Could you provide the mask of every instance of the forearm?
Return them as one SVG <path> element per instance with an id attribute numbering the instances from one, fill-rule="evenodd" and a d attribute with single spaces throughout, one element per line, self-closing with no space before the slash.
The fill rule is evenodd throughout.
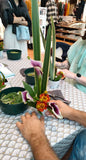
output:
<path id="1" fill-rule="evenodd" d="M 69 64 L 67 60 L 63 61 L 65 62 L 57 62 L 56 65 L 58 67 L 61 69 L 69 69 Z"/>
<path id="2" fill-rule="evenodd" d="M 38 137 L 31 141 L 33 142 L 30 143 L 34 157 L 35 160 L 59 160 L 59 159 L 53 150 L 50 146 L 50 145 L 45 135 L 42 135 Z"/>
<path id="3" fill-rule="evenodd" d="M 72 109 L 70 113 L 67 118 L 71 120 L 73 120 L 77 122 L 86 127 L 86 112 L 81 111 L 73 109 Z"/>
<path id="4" fill-rule="evenodd" d="M 86 77 L 80 76 L 82 77 L 77 77 L 75 73 L 74 80 L 83 85 L 86 86 Z"/>

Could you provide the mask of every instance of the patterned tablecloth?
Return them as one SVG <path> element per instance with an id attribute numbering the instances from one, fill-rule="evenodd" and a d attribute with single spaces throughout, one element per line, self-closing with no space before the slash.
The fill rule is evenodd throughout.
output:
<path id="1" fill-rule="evenodd" d="M 16 116 L 5 115 L 0 109 L 0 160 L 31 160 L 32 156 L 31 148 L 30 147 L 19 131 L 16 126 L 16 122 L 20 120 L 20 118 L 21 114 Z M 65 119 L 60 120 L 55 118 L 45 116 L 45 126 L 46 134 L 48 138 L 51 145 L 54 149 L 60 158 L 63 156 L 70 146 L 74 139 L 77 134 L 78 133 L 84 128 L 76 122 Z M 62 92 L 65 98 L 66 99 L 71 101 L 70 106 L 83 111 L 86 111 L 86 94 L 85 94 L 66 82 L 61 80 L 59 88 Z M 30 67 L 30 64 L 28 58 L 23 55 L 21 59 L 22 60 L 15 61 L 7 60 L 6 54 L 4 52 L 4 58 L 0 60 L 1 63 L 9 65 L 8 66 L 8 68 L 16 75 L 13 77 L 8 79 L 9 82 L 11 86 L 18 86 L 23 87 L 23 85 L 22 81 L 26 79 L 24 78 L 19 72 L 21 68 L 26 68 Z M 32 110 L 34 109 L 30 108 L 25 112 L 32 112 Z"/>

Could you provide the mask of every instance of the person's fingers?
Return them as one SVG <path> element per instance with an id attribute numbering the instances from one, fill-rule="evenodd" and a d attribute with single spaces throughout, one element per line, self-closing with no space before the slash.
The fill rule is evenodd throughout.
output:
<path id="1" fill-rule="evenodd" d="M 28 118 L 32 116 L 27 112 L 26 114 L 25 112 L 25 117 Z"/>
<path id="2" fill-rule="evenodd" d="M 16 125 L 21 132 L 22 129 L 22 124 L 20 122 L 16 122 Z"/>
<path id="3" fill-rule="evenodd" d="M 22 19 L 20 20 L 25 21 L 25 18 L 23 17 L 20 18 Z"/>
<path id="4" fill-rule="evenodd" d="M 21 120 L 23 124 L 25 121 L 25 116 L 21 116 Z"/>
<path id="5" fill-rule="evenodd" d="M 35 117 L 37 117 L 36 112 L 32 112 L 32 114 L 31 115 Z"/>

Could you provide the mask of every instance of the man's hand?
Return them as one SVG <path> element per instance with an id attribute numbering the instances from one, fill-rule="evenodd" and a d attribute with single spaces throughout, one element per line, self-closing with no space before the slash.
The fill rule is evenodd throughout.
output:
<path id="1" fill-rule="evenodd" d="M 73 111 L 73 108 L 72 108 L 66 104 L 59 100 L 52 100 L 49 102 L 55 103 L 58 107 L 63 117 L 64 118 L 68 118 L 69 120 L 70 115 Z"/>
<path id="2" fill-rule="evenodd" d="M 29 143 L 29 144 L 34 143 L 31 141 L 33 141 L 39 137 L 39 136 L 44 134 L 44 119 L 42 116 L 39 120 L 35 113 L 34 111 L 31 115 L 28 113 L 25 114 L 25 116 L 21 116 L 21 122 L 17 122 L 16 125 L 19 129 L 23 136 Z"/>

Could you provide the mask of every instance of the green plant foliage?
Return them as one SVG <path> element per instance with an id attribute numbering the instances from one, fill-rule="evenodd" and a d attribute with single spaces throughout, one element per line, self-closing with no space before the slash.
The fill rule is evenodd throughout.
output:
<path id="1" fill-rule="evenodd" d="M 7 95 L 2 95 L 1 99 L 2 103 L 7 104 L 17 104 L 22 103 L 22 99 L 21 92 L 15 93 L 17 92 L 10 92 L 12 93 L 8 93 Z"/>

